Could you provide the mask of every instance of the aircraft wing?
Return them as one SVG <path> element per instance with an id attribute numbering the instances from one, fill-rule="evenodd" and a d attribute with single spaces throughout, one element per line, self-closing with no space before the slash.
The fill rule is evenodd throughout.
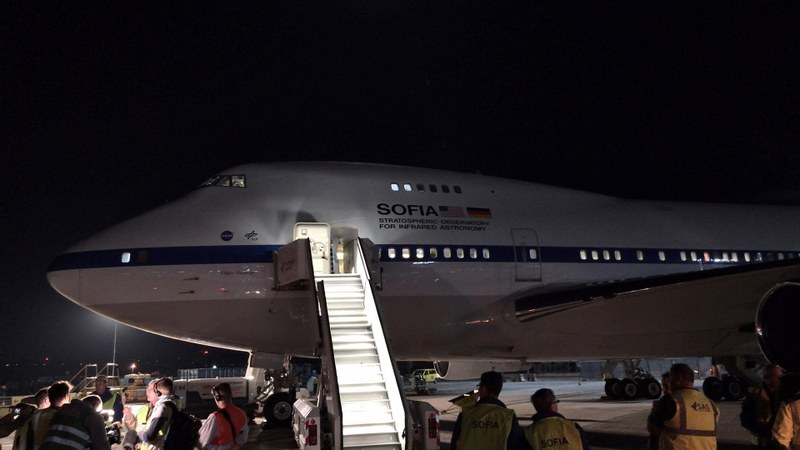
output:
<path id="1" fill-rule="evenodd" d="M 800 370 L 800 274 L 800 260 L 791 259 L 775 262 L 750 264 L 692 272 L 570 287 L 545 293 L 529 291 L 514 298 L 516 317 L 527 330 L 538 331 L 535 335 L 552 342 L 541 342 L 543 348 L 572 349 L 589 359 L 600 354 L 608 358 L 637 356 L 642 357 L 755 355 L 759 353 L 759 345 L 769 359 L 789 369 Z"/>

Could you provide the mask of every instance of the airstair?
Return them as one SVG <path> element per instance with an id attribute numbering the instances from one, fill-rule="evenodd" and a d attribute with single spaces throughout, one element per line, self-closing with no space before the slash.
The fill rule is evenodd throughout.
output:
<path id="1" fill-rule="evenodd" d="M 295 280 L 306 279 L 314 283 L 319 312 L 322 366 L 321 387 L 316 407 L 324 418 L 330 447 L 336 449 L 355 448 L 381 450 L 410 450 L 410 415 L 407 411 L 400 378 L 393 360 L 381 320 L 381 315 L 369 274 L 369 268 L 359 240 L 354 240 L 353 273 L 333 274 L 293 275 Z M 291 258 L 307 252 L 287 248 Z M 313 448 L 300 442 L 301 448 Z M 307 271 L 314 272 L 310 262 Z"/>
<path id="2" fill-rule="evenodd" d="M 318 275 L 317 280 L 323 283 L 328 313 L 330 339 L 337 378 L 342 412 L 342 448 L 402 449 L 403 433 L 405 426 L 405 411 L 396 378 L 396 371 L 389 356 L 372 295 L 365 295 L 365 286 L 360 274 Z"/>

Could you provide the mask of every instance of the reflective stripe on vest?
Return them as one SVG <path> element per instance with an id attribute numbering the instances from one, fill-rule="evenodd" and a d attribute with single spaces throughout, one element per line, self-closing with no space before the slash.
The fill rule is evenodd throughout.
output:
<path id="1" fill-rule="evenodd" d="M 481 403 L 462 411 L 461 432 L 456 446 L 461 450 L 472 450 L 503 449 L 507 448 L 507 440 L 512 427 L 514 414 L 512 410 L 494 404 Z"/>
<path id="2" fill-rule="evenodd" d="M 73 402 L 63 408 L 54 416 L 44 441 L 41 448 L 43 450 L 78 449 L 89 449 L 91 445 L 90 437 L 86 428 L 85 423 L 87 416 L 94 411 L 79 400 Z"/>
<path id="3" fill-rule="evenodd" d="M 574 422 L 558 416 L 552 416 L 535 422 L 529 426 L 525 428 L 524 433 L 527 441 L 532 446 L 534 450 L 543 450 L 547 449 L 562 450 L 583 450 L 580 434 Z"/>
<path id="4" fill-rule="evenodd" d="M 112 395 L 109 400 L 104 402 L 103 405 L 103 409 L 106 410 L 113 410 L 114 405 L 119 394 L 116 392 L 112 392 Z"/>
<path id="5" fill-rule="evenodd" d="M 661 434 L 660 449 L 716 449 L 716 425 L 719 413 L 715 404 L 701 393 L 694 389 L 680 389 L 671 394 L 675 401 L 677 410 L 675 416 L 665 423 Z"/>

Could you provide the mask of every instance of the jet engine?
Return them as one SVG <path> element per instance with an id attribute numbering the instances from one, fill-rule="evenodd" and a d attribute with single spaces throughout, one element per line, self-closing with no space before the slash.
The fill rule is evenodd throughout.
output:
<path id="1" fill-rule="evenodd" d="M 768 291 L 762 299 L 757 310 L 756 323 L 756 329 L 760 348 L 768 360 L 781 366 L 788 371 L 800 371 L 800 330 L 798 326 L 800 322 L 800 281 L 790 281 L 778 284 Z"/>
<path id="2" fill-rule="evenodd" d="M 458 361 L 438 361 L 434 362 L 434 367 L 439 377 L 449 380 L 459 380 L 478 379 L 483 372 L 494 370 L 498 372 L 511 372 L 526 371 L 531 367 L 531 363 L 525 361 L 513 360 L 501 360 L 497 361 L 485 360 L 462 360 Z"/>

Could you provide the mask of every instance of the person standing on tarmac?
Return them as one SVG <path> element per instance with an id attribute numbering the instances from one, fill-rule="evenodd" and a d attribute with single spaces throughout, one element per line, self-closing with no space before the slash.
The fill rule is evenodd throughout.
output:
<path id="1" fill-rule="evenodd" d="M 747 395 L 743 401 L 740 416 L 740 424 L 751 433 L 751 449 L 756 450 L 769 448 L 772 437 L 772 429 L 780 403 L 780 390 L 782 370 L 777 364 L 768 364 L 762 368 L 763 382 L 761 386 L 750 388 Z"/>
<path id="2" fill-rule="evenodd" d="M 15 450 L 38 450 L 44 441 L 52 420 L 55 415 L 62 407 L 70 401 L 70 393 L 73 387 L 69 382 L 61 380 L 54 383 L 47 389 L 47 394 L 49 407 L 37 410 L 26 424 L 27 429 L 23 432 L 19 432 L 15 437 L 13 448 Z"/>
<path id="3" fill-rule="evenodd" d="M 464 408 L 457 418 L 452 436 L 451 445 L 451 450 L 511 450 L 528 448 L 517 418 L 513 410 L 508 409 L 498 398 L 503 386 L 503 378 L 501 373 L 492 371 L 482 373 L 478 387 L 478 395 L 479 399 L 475 405 Z"/>
<path id="4" fill-rule="evenodd" d="M 656 419 L 660 411 L 666 408 L 665 404 L 671 400 L 667 398 L 672 394 L 669 387 L 669 372 L 665 372 L 662 376 L 661 382 L 663 395 L 657 400 L 653 400 L 651 411 L 648 416 L 647 420 L 648 442 L 647 446 L 648 450 L 658 450 L 660 445 L 660 437 L 662 430 L 655 422 Z"/>
<path id="5" fill-rule="evenodd" d="M 567 419 L 557 411 L 559 402 L 551 389 L 544 388 L 536 391 L 531 397 L 531 401 L 537 413 L 532 417 L 533 423 L 524 429 L 524 435 L 529 445 L 535 450 L 544 450 L 556 448 L 560 450 L 589 450 L 588 442 L 582 428 L 576 423 Z"/>
<path id="6" fill-rule="evenodd" d="M 663 404 L 663 408 L 658 411 L 653 411 L 653 423 L 662 429 L 659 449 L 664 450 L 713 450 L 717 449 L 716 429 L 719 417 L 719 410 L 713 402 L 700 392 L 693 388 L 694 382 L 694 371 L 687 364 L 674 364 L 669 371 L 671 395 Z"/>
<path id="7" fill-rule="evenodd" d="M 123 421 L 128 429 L 122 442 L 124 450 L 132 450 L 137 444 L 141 444 L 138 450 L 148 450 L 147 445 L 142 443 L 139 439 L 137 433 L 146 429 L 150 416 L 159 397 L 155 392 L 155 386 L 158 380 L 156 379 L 149 381 L 146 391 L 146 397 L 147 403 L 139 408 L 135 417 L 127 405 L 124 409 L 124 413 Z"/>
<path id="8" fill-rule="evenodd" d="M 98 375 L 95 380 L 95 391 L 91 392 L 91 395 L 98 395 L 103 402 L 102 410 L 113 410 L 113 417 L 111 421 L 120 425 L 121 425 L 123 417 L 123 410 L 124 406 L 123 399 L 119 392 L 113 392 L 108 387 L 108 378 L 104 375 Z"/>
<path id="9" fill-rule="evenodd" d="M 788 373 L 782 381 L 782 401 L 777 412 L 772 431 L 773 442 L 776 448 L 783 449 L 800 450 L 800 375 L 793 373 Z"/>
<path id="10" fill-rule="evenodd" d="M 97 411 L 82 400 L 76 398 L 64 406 L 54 415 L 44 440 L 41 446 L 41 450 L 110 450 L 103 417 Z"/>
<path id="11" fill-rule="evenodd" d="M 137 433 L 138 437 L 143 443 L 148 444 L 148 450 L 158 450 L 163 448 L 164 442 L 164 438 L 167 434 L 172 420 L 173 407 L 166 403 L 172 403 L 176 411 L 179 397 L 172 394 L 173 388 L 173 384 L 172 379 L 165 377 L 156 381 L 155 388 L 155 393 L 158 397 L 145 429 Z"/>
<path id="12" fill-rule="evenodd" d="M 228 450 L 240 447 L 247 442 L 249 429 L 247 424 L 248 420 L 246 413 L 233 404 L 231 386 L 227 383 L 222 383 L 212 388 L 212 395 L 218 410 L 210 414 L 199 430 L 199 447 L 204 450 Z"/>

